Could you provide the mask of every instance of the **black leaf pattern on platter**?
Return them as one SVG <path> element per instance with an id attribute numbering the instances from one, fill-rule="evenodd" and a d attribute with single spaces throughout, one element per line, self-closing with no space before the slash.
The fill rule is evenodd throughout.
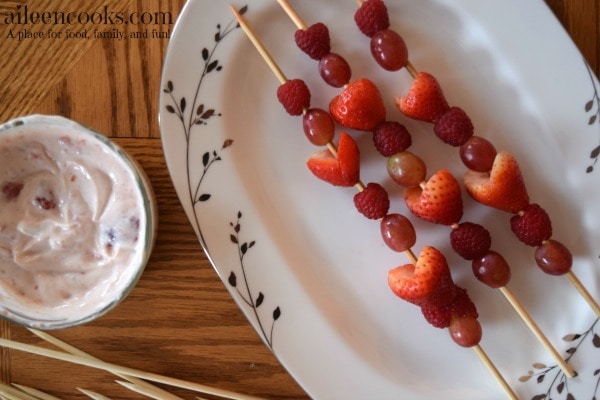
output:
<path id="1" fill-rule="evenodd" d="M 586 63 L 585 63 L 592 86 L 593 90 L 591 99 L 586 102 L 583 109 L 588 117 L 588 125 L 597 125 L 600 132 L 600 94 L 590 66 Z M 599 138 L 599 143 L 590 153 L 590 158 L 593 160 L 591 165 L 587 166 L 586 172 L 590 173 L 594 171 L 594 168 L 600 157 L 600 135 Z"/>
<path id="2" fill-rule="evenodd" d="M 519 382 L 527 382 L 534 378 L 537 385 L 546 384 L 545 391 L 532 397 L 531 400 L 576 400 L 575 396 L 569 388 L 569 384 L 576 385 L 576 381 L 570 381 L 558 365 L 548 366 L 542 363 L 533 363 L 532 368 L 527 373 L 519 378 Z M 567 356 L 565 359 L 567 362 L 580 351 L 592 351 L 600 348 L 600 336 L 596 331 L 596 327 L 599 323 L 600 319 L 596 319 L 587 331 L 580 333 L 573 333 L 565 335 L 562 339 L 571 346 L 566 350 Z M 589 398 L 581 399 L 584 400 L 597 400 L 597 396 L 600 388 L 600 369 L 596 369 L 591 376 L 580 376 L 580 382 L 589 379 L 595 380 L 595 385 L 591 385 L 594 391 Z M 581 348 L 582 346 L 588 346 L 583 350 Z"/>
<path id="3" fill-rule="evenodd" d="M 172 80 L 167 81 L 163 90 L 164 95 L 168 95 L 169 103 L 164 106 L 167 112 L 176 116 L 180 122 L 186 142 L 186 158 L 187 186 L 189 197 L 192 207 L 193 217 L 192 221 L 199 235 L 201 241 L 206 247 L 206 242 L 200 224 L 197 206 L 210 200 L 214 196 L 202 190 L 205 178 L 215 163 L 222 160 L 222 152 L 234 144 L 233 139 L 225 139 L 219 150 L 204 150 L 201 157 L 202 170 L 199 178 L 193 182 L 192 175 L 192 155 L 191 136 L 199 131 L 194 128 L 208 125 L 214 119 L 223 115 L 201 100 L 202 88 L 206 78 L 223 70 L 223 65 L 217 57 L 218 45 L 235 30 L 241 26 L 233 19 L 225 25 L 217 24 L 212 46 L 202 47 L 200 51 L 200 56 L 204 65 L 196 87 L 195 93 L 190 104 L 185 96 L 176 99 L 176 86 Z M 256 241 L 240 242 L 239 236 L 241 228 L 240 220 L 243 214 L 238 211 L 236 224 L 230 223 L 234 233 L 230 235 L 230 241 L 237 246 L 241 274 L 239 279 L 235 272 L 231 271 L 227 279 L 228 284 L 236 290 L 244 302 L 252 309 L 259 326 L 262 335 L 268 346 L 272 349 L 273 343 L 273 332 L 275 323 L 281 316 L 280 306 L 276 306 L 272 313 L 272 321 L 268 335 L 263 322 L 262 317 L 258 312 L 258 308 L 265 303 L 266 295 L 261 290 L 254 298 L 245 263 L 245 256 L 255 245 Z M 241 15 L 245 14 L 248 9 L 247 5 L 238 10 Z M 210 255 L 210 250 L 206 249 Z"/>
<path id="4" fill-rule="evenodd" d="M 261 290 L 255 298 L 254 294 L 255 292 L 250 283 L 245 262 L 245 258 L 250 250 L 255 246 L 256 241 L 242 241 L 240 238 L 242 213 L 238 210 L 236 221 L 229 224 L 233 232 L 230 235 L 230 242 L 237 246 L 239 262 L 239 268 L 241 272 L 241 278 L 243 282 L 242 288 L 239 287 L 236 273 L 231 271 L 227 282 L 235 289 L 240 297 L 246 305 L 252 309 L 262 335 L 268 346 L 272 349 L 273 343 L 273 335 L 275 323 L 281 315 L 280 309 L 277 305 L 272 314 L 272 320 L 268 335 L 265 327 L 263 316 L 258 310 L 260 306 L 264 303 L 266 296 Z"/>

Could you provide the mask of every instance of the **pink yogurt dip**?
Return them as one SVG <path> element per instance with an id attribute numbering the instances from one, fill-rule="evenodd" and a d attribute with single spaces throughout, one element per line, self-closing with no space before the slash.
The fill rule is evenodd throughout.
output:
<path id="1" fill-rule="evenodd" d="M 147 183 L 124 154 L 105 138 L 71 121 L 58 117 L 31 116 L 0 126 L 0 315 L 17 322 L 43 329 L 69 326 L 87 321 L 101 315 L 121 300 L 136 282 L 144 267 L 153 239 L 149 224 L 153 223 L 147 212 L 149 197 Z"/>

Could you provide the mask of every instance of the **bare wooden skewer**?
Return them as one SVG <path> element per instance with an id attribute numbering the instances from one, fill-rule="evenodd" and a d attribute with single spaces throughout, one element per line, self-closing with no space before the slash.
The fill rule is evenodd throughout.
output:
<path id="1" fill-rule="evenodd" d="M 84 394 L 90 398 L 94 400 L 113 400 L 111 399 L 98 393 L 85 389 L 81 388 L 77 388 L 80 392 Z"/>
<path id="2" fill-rule="evenodd" d="M 55 396 L 46 393 L 40 390 L 26 386 L 14 383 L 11 385 L 19 389 L 24 392 L 29 394 L 40 400 L 61 400 L 61 399 Z"/>
<path id="3" fill-rule="evenodd" d="M 100 360 L 75 347 L 56 338 L 45 332 L 30 328 L 27 328 L 30 332 L 49 343 L 71 354 L 90 359 Z M 133 384 L 153 392 L 158 400 L 183 400 L 183 399 L 149 383 L 145 381 L 136 378 L 121 374 L 116 374 L 116 376 L 127 380 Z"/>
<path id="4" fill-rule="evenodd" d="M 205 385 L 174 378 L 164 376 L 131 368 L 78 356 L 18 342 L 7 339 L 0 338 L 0 346 L 68 362 L 102 370 L 115 374 L 121 374 L 171 386 L 189 390 L 226 399 L 237 400 L 262 400 L 258 397 L 237 393 L 224 389 L 220 389 Z"/>
<path id="5" fill-rule="evenodd" d="M 39 398 L 33 396 L 15 387 L 8 385 L 4 384 L 0 382 L 0 396 L 1 396 L 9 400 L 39 400 Z"/>
<path id="6" fill-rule="evenodd" d="M 235 7 L 231 6 L 231 9 L 241 27 L 262 56 L 271 69 L 279 71 L 283 80 L 280 78 L 281 83 L 285 83 L 286 78 L 270 54 L 248 24 L 242 15 L 241 16 Z M 503 388 L 510 399 L 514 400 L 518 400 L 518 398 L 510 386 L 479 344 L 473 346 L 473 348 L 484 364 L 490 371 Z M 417 260 L 412 251 L 408 250 L 407 256 L 414 262 Z"/>
<path id="7" fill-rule="evenodd" d="M 541 343 L 551 354 L 564 373 L 569 377 L 574 377 L 576 372 L 569 366 L 565 360 L 550 342 L 534 320 L 521 303 L 508 288 L 504 287 L 501 291 L 532 332 Z M 294 23 L 298 29 L 307 30 L 307 25 L 287 0 L 277 0 L 279 4 Z M 413 77 L 417 74 L 416 69 L 410 65 L 409 71 L 413 71 L 411 75 L 414 73 Z M 414 253 L 410 258 L 413 263 L 415 263 Z M 359 4 L 363 3 L 360 0 Z"/>

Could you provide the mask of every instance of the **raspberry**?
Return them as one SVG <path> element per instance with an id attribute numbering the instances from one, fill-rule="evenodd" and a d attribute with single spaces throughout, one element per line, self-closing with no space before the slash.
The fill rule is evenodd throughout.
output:
<path id="1" fill-rule="evenodd" d="M 388 29 L 390 25 L 387 8 L 382 0 L 366 0 L 355 13 L 354 17 L 356 25 L 362 33 L 369 37 L 373 37 L 376 32 L 383 30 Z"/>
<path id="2" fill-rule="evenodd" d="M 381 155 L 388 157 L 406 150 L 412 143 L 411 135 L 403 125 L 394 121 L 387 121 L 378 125 L 373 132 L 373 141 L 376 148 Z"/>
<path id="3" fill-rule="evenodd" d="M 452 317 L 467 317 L 478 318 L 478 313 L 474 304 L 471 300 L 466 290 L 460 287 L 456 286 L 456 295 L 451 303 L 442 307 L 427 305 L 421 307 L 422 314 L 429 323 L 435 327 L 440 328 L 444 328 L 449 327 Z"/>
<path id="4" fill-rule="evenodd" d="M 365 189 L 357 193 L 354 197 L 354 202 L 357 210 L 367 218 L 376 220 L 384 217 L 388 212 L 390 204 L 389 198 L 386 190 L 379 184 L 370 182 Z"/>
<path id="5" fill-rule="evenodd" d="M 290 115 L 298 116 L 302 114 L 304 109 L 308 109 L 310 104 L 311 93 L 303 80 L 299 79 L 293 79 L 287 81 L 278 87 L 277 92 L 277 97 L 279 101 Z"/>
<path id="6" fill-rule="evenodd" d="M 305 30 L 300 29 L 295 32 L 295 41 L 297 46 L 311 58 L 315 60 L 319 60 L 324 56 L 330 52 L 330 38 L 327 26 L 320 22 L 310 26 L 310 27 Z"/>
<path id="7" fill-rule="evenodd" d="M 442 115 L 434 125 L 434 132 L 442 141 L 455 147 L 463 145 L 474 133 L 474 127 L 469 117 L 464 110 L 458 107 L 452 107 Z"/>
<path id="8" fill-rule="evenodd" d="M 543 208 L 537 204 L 530 204 L 521 212 L 517 215 L 513 216 L 510 221 L 512 230 L 520 241 L 529 246 L 540 246 L 545 241 L 549 239 L 552 235 L 552 226 L 549 216 Z"/>
<path id="9" fill-rule="evenodd" d="M 463 222 L 456 228 L 451 231 L 450 236 L 451 245 L 455 252 L 467 260 L 472 260 L 482 256 L 490 249 L 491 243 L 491 237 L 488 231 L 483 226 L 470 222 Z"/>

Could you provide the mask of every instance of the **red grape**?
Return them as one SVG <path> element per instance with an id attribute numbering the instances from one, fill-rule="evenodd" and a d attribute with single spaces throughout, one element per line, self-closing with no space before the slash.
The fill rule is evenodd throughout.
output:
<path id="1" fill-rule="evenodd" d="M 333 139 L 335 131 L 334 121 L 328 112 L 322 109 L 316 108 L 308 109 L 303 118 L 303 128 L 306 136 L 311 143 L 318 146 L 324 146 Z"/>
<path id="2" fill-rule="evenodd" d="M 375 33 L 371 40 L 370 47 L 372 56 L 382 68 L 388 71 L 396 71 L 402 68 L 407 64 L 408 58 L 408 50 L 404 41 L 400 35 L 394 31 L 386 28 Z"/>
<path id="3" fill-rule="evenodd" d="M 537 248 L 534 255 L 537 265 L 546 273 L 552 275 L 563 275 L 570 271 L 572 264 L 572 255 L 565 245 L 555 240 L 550 239 Z"/>
<path id="4" fill-rule="evenodd" d="M 460 156 L 464 165 L 471 170 L 479 172 L 487 172 L 491 170 L 497 151 L 490 141 L 478 136 L 472 136 L 465 144 L 460 147 Z"/>
<path id="5" fill-rule="evenodd" d="M 506 286 L 510 280 L 511 274 L 510 267 L 504 258 L 497 252 L 490 250 L 480 258 L 473 260 L 472 265 L 473 272 L 477 279 L 491 288 L 500 288 Z"/>
<path id="6" fill-rule="evenodd" d="M 482 337 L 482 329 L 477 319 L 469 316 L 463 317 L 459 317 L 453 316 L 450 323 L 449 332 L 453 340 L 459 345 L 465 347 L 471 347 L 477 345 L 480 341 Z"/>
<path id="7" fill-rule="evenodd" d="M 321 58 L 319 61 L 319 71 L 322 78 L 329 85 L 338 88 L 340 88 L 349 83 L 351 76 L 351 69 L 347 61 L 340 55 L 333 53 L 329 53 Z"/>
<path id="8" fill-rule="evenodd" d="M 381 221 L 380 230 L 381 228 L 381 234 L 388 247 L 397 252 L 402 252 L 411 248 L 416 243 L 416 233 L 412 224 L 406 217 L 400 214 L 387 214 Z"/>
<path id="9" fill-rule="evenodd" d="M 388 173 L 393 180 L 400 185 L 407 187 L 413 187 L 417 186 L 425 180 L 426 174 L 426 166 L 422 159 L 410 152 L 405 151 L 393 155 L 388 158 L 387 165 L 387 169 Z"/>

